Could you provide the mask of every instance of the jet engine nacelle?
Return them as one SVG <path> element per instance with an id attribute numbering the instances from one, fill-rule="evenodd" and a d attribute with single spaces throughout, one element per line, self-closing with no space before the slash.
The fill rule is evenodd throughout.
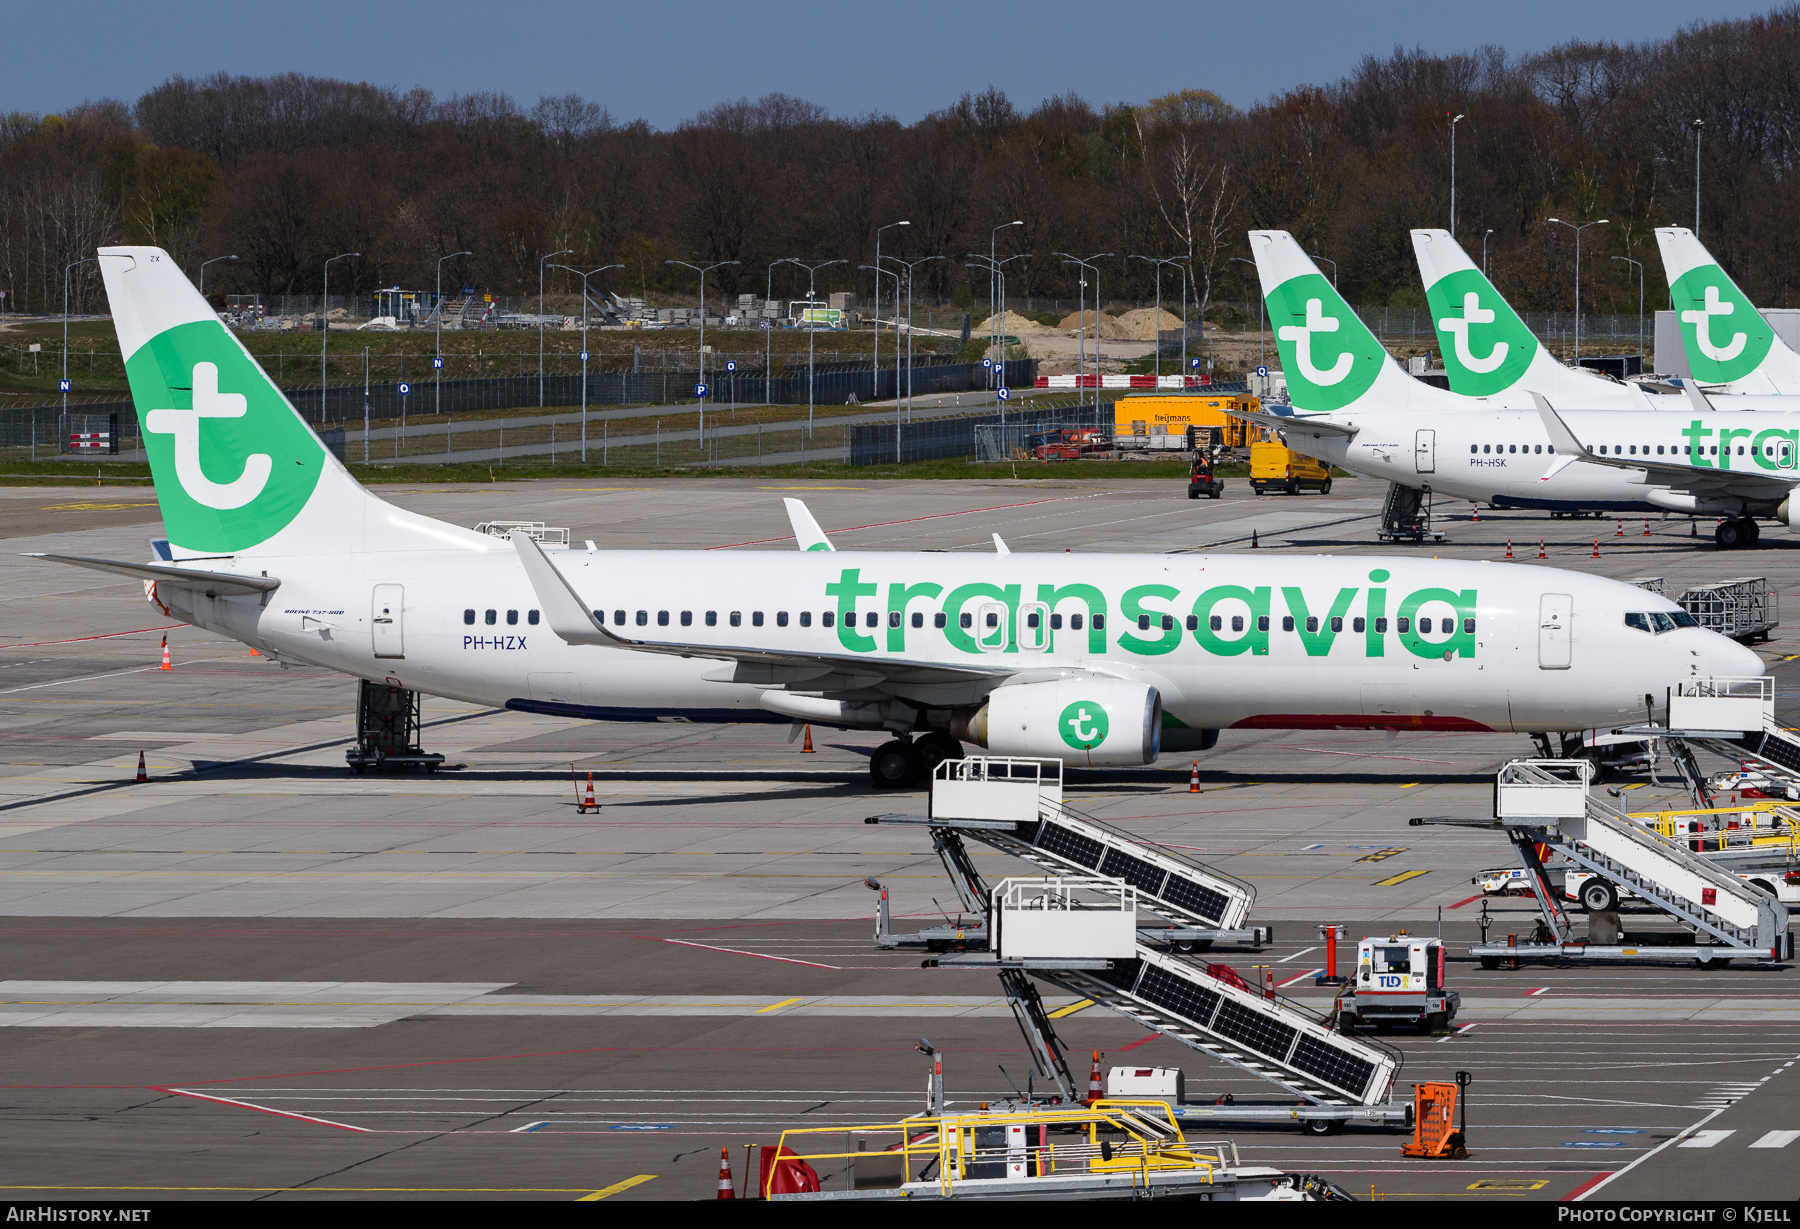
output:
<path id="1" fill-rule="evenodd" d="M 1061 759 L 1085 765 L 1141 765 L 1153 762 L 1159 753 L 1162 718 L 1161 696 L 1155 688 L 1139 683 L 1091 676 L 1068 678 L 1003 686 L 990 693 L 986 703 L 969 724 L 970 734 L 994 754 Z"/>

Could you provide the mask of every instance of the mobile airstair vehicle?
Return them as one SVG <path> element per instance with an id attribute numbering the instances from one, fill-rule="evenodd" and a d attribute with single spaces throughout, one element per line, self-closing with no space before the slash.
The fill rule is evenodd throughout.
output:
<path id="1" fill-rule="evenodd" d="M 1508 836 L 1535 891 L 1543 922 L 1530 940 L 1478 944 L 1470 951 L 1487 969 L 1528 959 L 1694 960 L 1707 967 L 1738 959 L 1775 962 L 1793 957 L 1787 910 L 1772 895 L 1721 868 L 1685 840 L 1660 834 L 1590 792 L 1593 768 L 1586 760 L 1516 760 L 1503 765 L 1497 776 L 1492 821 L 1446 817 L 1414 818 L 1411 825 L 1439 823 L 1501 829 Z M 1578 937 L 1546 870 L 1540 850 L 1551 850 L 1567 861 L 1571 873 L 1581 872 L 1612 887 L 1618 896 L 1633 895 L 1694 933 L 1692 943 L 1659 943 L 1660 936 L 1625 936 L 1611 912 L 1590 913 L 1589 935 Z"/>
<path id="2" fill-rule="evenodd" d="M 1183 960 L 1180 949 L 1230 935 L 1245 943 L 1266 940 L 1268 932 L 1242 926 L 1254 895 L 1248 885 L 1140 843 L 1063 805 L 1058 762 L 974 756 L 942 763 L 934 772 L 930 817 L 876 816 L 868 822 L 925 824 L 974 924 L 896 936 L 889 930 L 887 892 L 882 887 L 875 942 L 884 946 L 937 946 L 946 951 L 925 965 L 995 970 L 1042 1076 L 1064 1103 L 1080 1099 L 1035 978 L 1276 1085 L 1285 1097 L 1278 1104 L 1174 1105 L 1177 1120 L 1218 1119 L 1297 1122 L 1311 1134 L 1332 1134 L 1352 1120 L 1405 1126 L 1412 1107 L 1390 1100 L 1401 1057 L 1387 1045 L 1337 1032 L 1333 1018 L 1249 984 L 1230 967 Z M 1043 878 L 1009 878 L 989 889 L 960 842 L 966 834 L 1052 872 Z M 1141 912 L 1162 923 L 1144 925 Z"/>

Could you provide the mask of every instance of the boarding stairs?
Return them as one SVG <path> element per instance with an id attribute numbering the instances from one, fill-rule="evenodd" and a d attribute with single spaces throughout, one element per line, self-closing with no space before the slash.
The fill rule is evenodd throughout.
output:
<path id="1" fill-rule="evenodd" d="M 1404 541 L 1419 542 L 1444 540 L 1443 532 L 1434 528 L 1432 518 L 1432 499 L 1429 487 L 1416 488 L 1391 483 L 1383 508 L 1381 524 L 1378 530 L 1378 539 L 1387 542 Z"/>
<path id="2" fill-rule="evenodd" d="M 1413 824 L 1444 822 L 1499 827 L 1506 832 L 1534 885 L 1544 924 L 1542 942 L 1477 945 L 1471 953 L 1485 962 L 1526 957 L 1692 957 L 1708 962 L 1736 957 L 1777 961 L 1791 954 L 1787 910 L 1769 894 L 1724 871 L 1681 840 L 1660 835 L 1588 791 L 1594 767 L 1585 760 L 1538 760 L 1510 761 L 1497 773 L 1493 822 L 1414 818 Z M 1559 853 L 1573 866 L 1613 884 L 1621 897 L 1633 895 L 1696 932 L 1694 945 L 1594 944 L 1578 939 L 1540 858 L 1540 847 Z"/>
<path id="3" fill-rule="evenodd" d="M 1135 892 L 1139 910 L 1159 918 L 1164 926 L 1141 928 L 1145 937 L 1186 946 L 1210 945 L 1214 941 L 1259 945 L 1271 939 L 1269 928 L 1244 925 L 1256 897 L 1252 885 L 1217 870 L 1145 844 L 1109 824 L 1074 810 L 1063 801 L 1060 761 L 986 756 L 942 761 L 933 772 L 929 816 L 888 814 L 869 817 L 868 823 L 924 825 L 931 829 L 935 848 L 956 884 L 964 909 L 982 919 L 974 926 L 956 927 L 958 942 L 985 940 L 986 891 L 964 845 L 964 837 L 1022 859 L 1052 876 L 1101 877 L 1127 885 Z M 932 947 L 943 944 L 942 927 L 913 937 Z M 885 946 L 918 946 L 922 943 L 889 934 Z"/>
<path id="4" fill-rule="evenodd" d="M 1694 678 L 1669 689 L 1667 735 L 1735 761 L 1751 760 L 1783 780 L 1800 784 L 1800 733 L 1781 727 L 1775 720 L 1772 677 L 1759 676 L 1732 678 Z"/>

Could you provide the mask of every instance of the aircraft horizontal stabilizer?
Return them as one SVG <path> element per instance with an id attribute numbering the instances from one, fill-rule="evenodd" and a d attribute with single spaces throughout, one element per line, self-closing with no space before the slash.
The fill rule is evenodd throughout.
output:
<path id="1" fill-rule="evenodd" d="M 1341 423 L 1314 416 L 1282 416 L 1255 411 L 1224 409 L 1225 414 L 1260 425 L 1275 428 L 1285 433 L 1310 434 L 1316 436 L 1333 436 L 1350 437 L 1355 435 L 1362 429 L 1354 424 Z"/>
<path id="2" fill-rule="evenodd" d="M 26 553 L 25 557 L 38 558 L 142 580 L 151 580 L 166 584 L 177 584 L 203 588 L 209 592 L 238 593 L 257 593 L 274 591 L 282 583 L 279 579 L 266 576 L 250 576 L 174 566 L 143 564 L 94 558 L 42 553 Z"/>

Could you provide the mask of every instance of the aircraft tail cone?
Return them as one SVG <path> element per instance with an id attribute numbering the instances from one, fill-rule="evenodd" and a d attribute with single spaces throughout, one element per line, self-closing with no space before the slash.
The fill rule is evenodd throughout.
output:
<path id="1" fill-rule="evenodd" d="M 166 634 L 162 637 L 161 652 L 161 663 L 159 669 L 163 671 L 172 671 L 172 665 L 167 640 Z"/>
<path id="2" fill-rule="evenodd" d="M 732 1176 L 727 1147 L 722 1146 L 721 1151 L 718 1187 L 716 1198 L 720 1200 L 732 1200 L 736 1198 L 734 1181 Z"/>
<path id="3" fill-rule="evenodd" d="M 810 727 L 810 724 L 806 724 L 804 732 L 804 740 L 802 749 L 802 753 L 816 753 L 813 744 Z"/>
<path id="4" fill-rule="evenodd" d="M 144 752 L 140 750 L 137 766 L 136 776 L 135 780 L 139 783 L 147 782 L 147 771 Z"/>

